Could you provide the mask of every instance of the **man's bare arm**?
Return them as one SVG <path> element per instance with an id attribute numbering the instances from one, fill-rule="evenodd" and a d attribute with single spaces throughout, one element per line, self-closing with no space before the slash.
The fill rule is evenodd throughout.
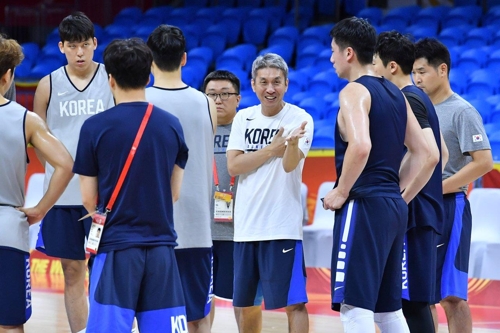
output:
<path id="1" fill-rule="evenodd" d="M 48 163 L 54 167 L 54 171 L 47 190 L 40 201 L 35 207 L 29 208 L 20 208 L 27 215 L 29 224 L 37 222 L 43 218 L 43 217 L 54 204 L 63 192 L 71 179 L 73 175 L 72 171 L 73 163 L 72 157 L 62 143 L 53 136 L 49 131 L 44 121 L 35 114 L 31 112 L 27 112 L 26 119 L 26 136 L 27 142 L 31 143 Z"/>
<path id="2" fill-rule="evenodd" d="M 46 123 L 46 116 L 47 110 L 50 94 L 50 76 L 46 76 L 40 80 L 37 87 L 34 97 L 33 111 Z M 46 162 L 42 154 L 40 154 L 39 150 L 35 149 L 36 156 L 44 167 Z"/>
<path id="3" fill-rule="evenodd" d="M 338 119 L 342 134 L 349 143 L 345 152 L 341 175 L 338 181 L 337 187 L 328 193 L 324 199 L 324 208 L 333 210 L 339 209 L 345 202 L 352 187 L 361 174 L 366 165 L 371 149 L 371 142 L 369 128 L 369 118 L 368 116 L 371 105 L 371 96 L 368 90 L 360 84 L 350 82 L 342 91 L 339 96 L 340 106 L 339 119 Z"/>
<path id="4" fill-rule="evenodd" d="M 303 153 L 300 149 L 298 145 L 299 139 L 303 137 L 305 133 L 305 127 L 308 122 L 304 121 L 299 128 L 295 129 L 286 139 L 287 143 L 285 151 L 282 162 L 284 170 L 288 173 L 294 170 L 298 165 L 301 160 L 305 157 Z"/>
<path id="5" fill-rule="evenodd" d="M 258 168 L 271 158 L 276 157 L 283 157 L 285 150 L 285 144 L 286 138 L 283 136 L 284 128 L 280 128 L 279 130 L 273 138 L 271 144 L 259 150 L 245 154 L 243 151 L 237 150 L 228 150 L 226 154 L 227 158 L 228 171 L 231 176 L 236 176 L 250 172 Z"/>
<path id="6" fill-rule="evenodd" d="M 80 188 L 82 196 L 82 202 L 88 213 L 92 213 L 95 212 L 97 203 L 98 195 L 98 181 L 97 177 L 93 177 L 80 175 L 79 177 L 80 183 Z"/>
<path id="7" fill-rule="evenodd" d="M 182 181 L 184 173 L 184 169 L 183 169 L 177 165 L 174 165 L 171 178 L 171 184 L 172 198 L 173 202 L 176 202 L 179 198 L 181 189 Z"/>
<path id="8" fill-rule="evenodd" d="M 488 172 L 492 170 L 493 166 L 493 161 L 491 151 L 492 150 L 486 149 L 485 150 L 481 150 L 470 152 L 471 158 L 472 156 L 472 161 L 465 166 L 456 173 L 443 181 L 443 194 L 450 193 L 461 191 L 461 187 L 465 186 L 476 180 Z"/>
<path id="9" fill-rule="evenodd" d="M 426 138 L 408 102 L 406 100 L 407 112 L 407 120 L 405 138 L 405 144 L 408 149 L 409 158 L 405 159 L 405 165 L 401 166 L 400 181 L 403 184 L 408 184 L 405 188 L 402 196 L 406 203 L 411 201 L 425 185 L 430 178 L 439 159 L 439 153 L 432 154 Z M 436 144 L 433 135 L 431 140 Z M 410 172 L 406 172 L 409 168 Z"/>

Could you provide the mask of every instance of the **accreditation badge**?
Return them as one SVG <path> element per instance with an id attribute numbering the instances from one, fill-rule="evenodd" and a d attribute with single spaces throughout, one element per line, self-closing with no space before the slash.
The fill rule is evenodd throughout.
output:
<path id="1" fill-rule="evenodd" d="M 106 220 L 106 213 L 95 212 L 92 217 L 92 223 L 87 240 L 86 251 L 93 254 L 97 254 L 98 249 Z"/>
<path id="2" fill-rule="evenodd" d="M 214 191 L 214 220 L 217 222 L 233 222 L 233 216 L 234 198 L 232 192 L 226 192 Z"/>

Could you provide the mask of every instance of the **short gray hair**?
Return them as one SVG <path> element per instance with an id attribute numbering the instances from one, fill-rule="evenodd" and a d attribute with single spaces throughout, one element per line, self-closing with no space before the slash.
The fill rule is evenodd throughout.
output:
<path id="1" fill-rule="evenodd" d="M 283 72 L 285 81 L 288 77 L 288 67 L 286 63 L 283 58 L 279 55 L 274 53 L 267 53 L 257 57 L 254 61 L 252 65 L 252 79 L 256 79 L 257 71 L 263 68 L 275 68 L 280 70 Z"/>

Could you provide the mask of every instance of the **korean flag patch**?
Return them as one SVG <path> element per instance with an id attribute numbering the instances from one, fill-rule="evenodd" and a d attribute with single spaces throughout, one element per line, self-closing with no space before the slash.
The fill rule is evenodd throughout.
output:
<path id="1" fill-rule="evenodd" d="M 482 142 L 483 140 L 483 138 L 481 134 L 475 134 L 477 135 L 473 135 L 472 138 L 474 143 L 478 142 Z"/>

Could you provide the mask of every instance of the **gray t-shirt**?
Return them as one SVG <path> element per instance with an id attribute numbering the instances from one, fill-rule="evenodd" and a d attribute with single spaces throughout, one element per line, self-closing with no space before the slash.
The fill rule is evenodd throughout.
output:
<path id="1" fill-rule="evenodd" d="M 231 178 L 228 172 L 227 165 L 226 151 L 232 126 L 232 123 L 225 125 L 219 125 L 214 139 L 214 155 L 217 168 L 217 172 L 219 180 L 219 191 L 223 191 L 228 192 L 230 188 L 230 182 Z M 214 216 L 214 204 L 213 195 L 212 195 L 211 214 L 212 219 L 211 223 L 212 239 L 218 241 L 233 241 L 234 235 L 234 222 L 215 222 L 213 218 Z M 238 177 L 236 177 L 234 186 L 232 190 L 234 199 L 235 196 L 238 182 Z M 212 187 L 212 194 L 215 193 L 215 184 Z"/>
<path id="2" fill-rule="evenodd" d="M 443 180 L 449 178 L 473 160 L 469 153 L 480 150 L 491 149 L 487 136 L 485 132 L 481 116 L 475 108 L 468 102 L 455 93 L 442 103 L 435 105 L 435 109 L 439 119 L 440 127 L 443 137 L 449 152 L 449 159 L 443 172 Z M 465 192 L 467 189 L 467 185 L 460 188 Z"/>

